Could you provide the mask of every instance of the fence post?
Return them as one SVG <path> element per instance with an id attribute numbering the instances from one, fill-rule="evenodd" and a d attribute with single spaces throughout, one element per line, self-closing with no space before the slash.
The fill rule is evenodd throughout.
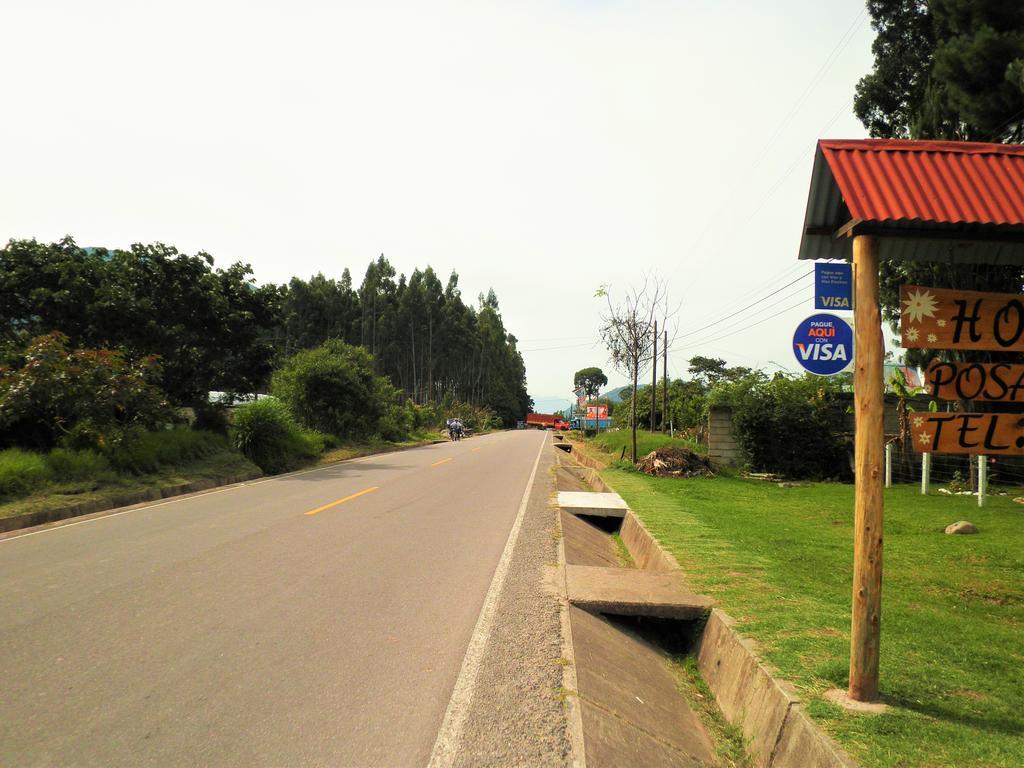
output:
<path id="1" fill-rule="evenodd" d="M 922 454 L 922 468 L 921 491 L 921 495 L 927 495 L 930 479 L 930 474 L 931 454 L 926 452 Z"/>
<path id="2" fill-rule="evenodd" d="M 885 488 L 892 488 L 892 443 L 887 443 L 885 447 Z"/>
<path id="3" fill-rule="evenodd" d="M 978 506 L 983 508 L 985 500 L 985 495 L 987 491 L 987 458 L 983 455 L 978 455 Z"/>

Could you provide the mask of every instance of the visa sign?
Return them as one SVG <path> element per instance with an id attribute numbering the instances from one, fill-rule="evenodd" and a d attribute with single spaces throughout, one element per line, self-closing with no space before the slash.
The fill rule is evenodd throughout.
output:
<path id="1" fill-rule="evenodd" d="M 807 318 L 798 326 L 793 337 L 793 351 L 798 363 L 805 369 L 813 374 L 826 376 L 838 374 L 850 365 L 853 355 L 853 330 L 843 318 L 825 313 L 818 313 Z"/>
<path id="2" fill-rule="evenodd" d="M 852 310 L 852 271 L 850 263 L 833 263 L 815 262 L 815 309 L 846 310 Z"/>

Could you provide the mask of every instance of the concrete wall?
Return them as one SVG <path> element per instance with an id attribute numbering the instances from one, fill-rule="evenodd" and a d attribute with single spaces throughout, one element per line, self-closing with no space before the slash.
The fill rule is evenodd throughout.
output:
<path id="1" fill-rule="evenodd" d="M 709 457 L 715 462 L 736 466 L 743 464 L 745 458 L 736 441 L 733 433 L 732 410 L 727 407 L 717 407 L 711 409 L 709 416 L 708 433 Z M 884 431 L 887 437 L 895 437 L 899 431 L 899 421 L 897 411 L 897 397 L 888 394 L 885 399 L 884 422 Z M 847 409 L 844 427 L 851 440 L 855 429 L 855 420 L 853 410 L 853 396 L 851 392 L 843 396 Z M 927 411 L 929 399 L 920 397 L 910 401 L 913 407 L 920 411 Z"/>
<path id="2" fill-rule="evenodd" d="M 720 407 L 711 409 L 709 414 L 708 435 L 709 458 L 716 463 L 730 465 L 737 465 L 743 463 L 743 456 L 733 434 L 732 415 L 732 409 Z"/>

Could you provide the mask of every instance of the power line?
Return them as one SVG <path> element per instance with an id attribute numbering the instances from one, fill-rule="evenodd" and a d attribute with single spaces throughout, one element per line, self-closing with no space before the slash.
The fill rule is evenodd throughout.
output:
<path id="1" fill-rule="evenodd" d="M 680 350 L 690 348 L 690 349 L 712 343 L 744 331 L 749 330 L 789 311 L 806 305 L 807 298 L 805 297 L 802 301 L 747 326 L 713 338 L 692 342 L 678 348 Z"/>
<path id="2" fill-rule="evenodd" d="M 777 127 L 761 151 L 751 168 L 756 168 L 767 152 L 781 134 L 789 121 L 803 105 L 810 94 L 817 86 L 826 72 L 837 61 L 838 57 L 853 39 L 853 34 L 868 12 L 865 6 L 858 14 L 829 54 L 800 96 Z"/>
<path id="3" fill-rule="evenodd" d="M 757 154 L 747 170 L 748 173 L 756 169 L 790 120 L 803 106 L 811 92 L 816 88 L 824 74 L 833 66 L 842 52 L 853 39 L 853 34 L 862 21 L 867 11 L 866 6 L 858 14 L 831 51 L 796 101 L 773 132 L 770 139 Z M 710 231 L 725 209 L 727 203 L 723 203 L 715 213 L 709 218 L 705 227 L 689 249 L 691 252 L 696 250 Z M 791 168 L 784 175 L 783 180 L 792 172 Z M 828 127 L 838 118 L 834 118 L 829 122 Z"/>
<path id="4" fill-rule="evenodd" d="M 739 226 L 733 227 L 731 236 L 724 240 L 723 245 L 732 242 L 738 232 L 742 231 L 762 210 L 770 199 L 780 188 L 801 162 L 807 158 L 808 151 L 801 150 L 783 173 L 760 199 L 758 205 L 747 216 Z M 819 137 L 824 134 L 852 104 L 852 99 L 845 102 L 833 115 L 830 119 L 818 132 Z M 817 149 L 817 143 L 810 151 L 811 158 Z M 687 286 L 689 290 L 699 281 L 695 280 Z M 703 270 L 698 272 L 698 277 L 704 274 Z M 710 260 L 711 256 L 707 256 L 704 261 Z"/>
<path id="5" fill-rule="evenodd" d="M 808 277 L 814 274 L 813 270 L 804 274 L 754 302 L 720 319 L 701 327 L 680 335 L 676 338 L 684 338 L 690 336 L 727 320 L 749 309 L 779 293 L 783 290 Z"/>
<path id="6" fill-rule="evenodd" d="M 754 319 L 761 313 L 793 298 L 798 295 L 805 292 L 808 287 L 802 286 L 796 290 L 781 297 L 775 301 L 759 309 L 754 315 L 740 318 L 734 322 L 721 328 L 716 329 L 713 333 L 719 333 L 728 329 L 733 328 L 740 324 Z"/>

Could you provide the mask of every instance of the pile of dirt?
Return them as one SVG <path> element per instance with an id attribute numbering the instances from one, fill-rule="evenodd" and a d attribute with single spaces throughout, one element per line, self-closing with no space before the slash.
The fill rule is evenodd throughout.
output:
<path id="1" fill-rule="evenodd" d="M 667 446 L 655 450 L 640 459 L 636 467 L 641 471 L 652 476 L 677 477 L 681 478 L 698 477 L 713 477 L 714 473 L 711 463 L 707 458 L 685 448 L 674 446 Z"/>

